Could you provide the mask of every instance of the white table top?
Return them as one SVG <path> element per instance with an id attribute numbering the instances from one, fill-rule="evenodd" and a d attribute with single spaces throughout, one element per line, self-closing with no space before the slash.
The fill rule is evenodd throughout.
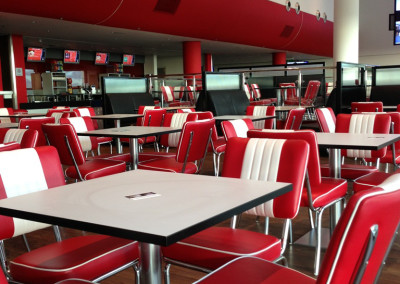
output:
<path id="1" fill-rule="evenodd" d="M 261 120 L 272 119 L 276 118 L 276 116 L 270 116 L 272 115 L 264 116 L 260 116 L 242 115 L 224 115 L 222 116 L 214 116 L 215 120 L 228 120 L 245 119 L 250 119 L 253 121 L 257 121 Z"/>
<path id="2" fill-rule="evenodd" d="M 311 108 L 314 106 L 303 106 L 299 107 L 298 105 L 288 105 L 286 106 L 279 106 L 275 107 L 275 112 L 287 112 L 291 110 L 291 109 L 306 108 Z"/>
<path id="3" fill-rule="evenodd" d="M 182 131 L 182 128 L 162 127 L 158 127 L 136 126 L 125 126 L 127 127 L 110 128 L 94 130 L 90 131 L 80 132 L 76 133 L 80 136 L 97 136 L 101 137 L 105 136 L 109 137 L 132 138 L 139 138 L 149 136 L 159 135 L 164 134 L 178 132 Z"/>
<path id="4" fill-rule="evenodd" d="M 107 114 L 105 115 L 99 115 L 93 116 L 90 118 L 95 119 L 105 119 L 115 120 L 119 119 L 134 118 L 143 117 L 143 114 Z"/>
<path id="5" fill-rule="evenodd" d="M 0 128 L 18 128 L 19 124 L 20 123 L 0 123 Z"/>
<path id="6" fill-rule="evenodd" d="M 0 214 L 53 224 L 57 224 L 62 226 L 136 240 L 143 242 L 167 246 L 251 208 L 291 190 L 291 184 L 257 181 L 209 176 L 180 174 L 137 170 L 72 184 L 26 195 L 0 200 Z M 126 196 L 138 194 L 152 191 L 160 196 L 137 200 L 128 199 Z"/>
<path id="7" fill-rule="evenodd" d="M 400 134 L 363 134 L 341 133 L 324 133 L 316 132 L 318 145 L 327 148 L 350 149 L 378 150 L 384 147 L 392 144 L 400 139 Z"/>

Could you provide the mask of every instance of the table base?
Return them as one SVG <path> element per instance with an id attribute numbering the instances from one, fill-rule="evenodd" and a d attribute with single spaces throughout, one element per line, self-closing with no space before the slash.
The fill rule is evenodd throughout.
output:
<path id="1" fill-rule="evenodd" d="M 306 246 L 311 247 L 316 247 L 316 228 L 314 228 L 294 242 L 294 244 Z M 322 233 L 321 242 L 321 248 L 325 249 L 328 247 L 330 240 L 331 236 L 330 232 L 330 228 L 321 228 L 321 235 Z"/>

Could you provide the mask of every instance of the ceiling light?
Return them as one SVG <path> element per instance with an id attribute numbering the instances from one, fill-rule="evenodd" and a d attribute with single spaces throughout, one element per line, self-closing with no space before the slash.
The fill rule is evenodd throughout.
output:
<path id="1" fill-rule="evenodd" d="M 291 7 L 291 3 L 290 0 L 286 0 L 286 5 L 285 3 L 286 7 L 286 10 L 289 11 L 290 11 Z"/>
<path id="2" fill-rule="evenodd" d="M 296 1 L 295 8 L 296 14 L 299 14 L 301 9 L 300 8 L 300 4 L 297 2 Z"/>
<path id="3" fill-rule="evenodd" d="M 317 9 L 316 14 L 317 21 L 319 21 L 321 17 L 321 14 L 319 10 L 318 11 Z"/>

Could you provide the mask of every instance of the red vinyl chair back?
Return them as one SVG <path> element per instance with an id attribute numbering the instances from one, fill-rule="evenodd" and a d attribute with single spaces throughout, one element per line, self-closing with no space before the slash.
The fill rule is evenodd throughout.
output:
<path id="1" fill-rule="evenodd" d="M 332 108 L 328 107 L 326 108 L 319 108 L 315 109 L 316 116 L 321 130 L 323 132 L 329 133 L 333 133 L 335 132 L 336 122 L 336 118 L 335 113 L 334 113 Z"/>
<path id="2" fill-rule="evenodd" d="M 251 87 L 254 99 L 257 100 L 261 99 L 261 92 L 258 84 L 254 83 L 255 84 L 251 84 Z"/>
<path id="3" fill-rule="evenodd" d="M 26 129 L 37 130 L 38 134 L 38 136 L 36 146 L 43 146 L 47 145 L 47 143 L 46 139 L 42 130 L 42 124 L 49 123 L 55 123 L 55 118 L 53 117 L 45 117 L 41 118 L 22 118 L 19 123 L 19 128 L 22 129 Z"/>
<path id="4" fill-rule="evenodd" d="M 187 97 L 192 104 L 196 103 L 195 102 L 195 91 L 193 86 L 186 86 L 187 96 Z"/>
<path id="5" fill-rule="evenodd" d="M 77 114 L 75 115 L 79 117 L 90 116 L 88 117 L 96 116 L 96 114 L 94 108 L 90 107 L 79 107 L 72 110 Z M 98 129 L 98 123 L 95 119 L 91 121 L 93 121 L 93 126 L 94 124 L 95 129 Z"/>
<path id="6" fill-rule="evenodd" d="M 291 87 L 292 88 L 281 89 L 281 96 L 284 101 L 285 97 L 284 95 L 286 90 L 286 99 L 295 99 L 297 98 L 296 91 L 296 84 L 292 82 L 290 83 L 279 83 L 279 87 L 283 88 L 287 87 Z"/>
<path id="7" fill-rule="evenodd" d="M 92 120 L 90 117 L 84 116 L 86 117 L 79 117 L 61 118 L 60 121 L 61 124 L 71 124 L 73 127 L 76 133 L 79 132 L 90 131 L 95 130 Z M 96 150 L 98 146 L 98 140 L 93 136 L 78 136 L 82 149 L 85 152 L 89 151 Z"/>
<path id="8" fill-rule="evenodd" d="M 242 119 L 223 121 L 221 125 L 226 141 L 231 138 L 233 137 L 237 137 L 246 138 L 247 136 L 247 131 L 254 129 L 254 126 L 252 121 L 253 120 L 245 118 L 247 119 Z"/>
<path id="9" fill-rule="evenodd" d="M 306 109 L 304 108 L 297 108 L 295 109 L 291 109 L 289 112 L 284 125 L 283 128 L 283 129 L 290 130 L 299 130 L 301 126 L 302 122 L 305 112 Z"/>
<path id="10" fill-rule="evenodd" d="M 275 106 L 248 106 L 246 110 L 246 115 L 259 116 L 269 115 L 274 116 L 275 114 Z M 263 121 L 257 121 L 253 122 L 254 126 L 254 128 L 261 129 L 272 129 L 274 124 L 274 119 L 267 119 Z"/>
<path id="11" fill-rule="evenodd" d="M 158 108 L 159 109 L 146 109 L 144 112 L 144 116 L 142 120 L 142 126 L 147 126 L 158 127 L 162 126 L 165 117 L 167 113 L 166 109 L 162 109 Z M 156 141 L 156 136 L 148 136 L 150 137 L 145 137 L 141 139 L 139 139 L 139 143 L 151 143 Z"/>
<path id="12" fill-rule="evenodd" d="M 316 80 L 313 80 L 309 81 L 307 86 L 306 91 L 304 95 L 304 99 L 307 100 L 311 101 L 311 103 L 314 101 L 317 96 L 321 83 L 321 82 Z"/>
<path id="13" fill-rule="evenodd" d="M 246 83 L 245 85 L 244 83 L 244 90 L 248 99 L 250 100 L 248 101 L 254 101 L 254 99 L 252 93 L 251 87 Z"/>
<path id="14" fill-rule="evenodd" d="M 85 156 L 80 143 L 77 135 L 74 128 L 71 124 L 43 124 L 42 128 L 50 144 L 51 145 L 57 148 L 60 158 L 62 165 L 74 166 L 74 158 L 78 166 L 85 163 Z M 72 154 L 71 156 L 68 146 L 69 143 Z M 65 142 L 68 141 L 68 144 Z"/>
<path id="15" fill-rule="evenodd" d="M 164 101 L 167 103 L 174 102 L 175 100 L 174 91 L 174 87 L 170 86 L 162 86 L 160 87 L 163 97 Z"/>
<path id="16" fill-rule="evenodd" d="M 363 283 L 374 283 L 379 272 L 382 267 L 394 236 L 399 227 L 400 217 L 399 203 L 400 205 L 400 192 L 399 188 L 400 180 L 400 174 L 394 174 L 374 189 L 362 191 L 357 193 L 351 197 L 337 225 L 325 255 L 321 268 L 321 272 L 316 283 L 357 283 L 356 279 L 359 274 Z M 361 266 L 363 259 L 366 266 L 364 272 Z M 367 249 L 371 249 L 370 253 Z"/>
<path id="17" fill-rule="evenodd" d="M 59 123 L 61 117 L 64 112 L 69 112 L 70 110 L 70 108 L 52 108 L 54 109 L 49 109 L 46 114 L 46 117 L 55 117 L 55 123 Z"/>
<path id="18" fill-rule="evenodd" d="M 12 115 L 14 114 L 14 110 L 11 108 L 0 108 L 0 115 Z M 4 117 L 0 118 L 0 123 L 6 123 L 15 122 L 15 120 L 16 119 L 7 117 Z"/>
<path id="19" fill-rule="evenodd" d="M 269 217 L 284 218 L 294 218 L 298 213 L 305 175 L 309 154 L 309 146 L 305 141 L 297 140 L 244 138 L 234 137 L 228 140 L 224 160 L 222 175 L 224 177 L 281 182 L 288 182 L 293 184 L 293 190 L 269 202 L 258 206 L 254 209 L 258 215 Z"/>
<path id="20" fill-rule="evenodd" d="M 383 103 L 379 101 L 377 102 L 352 102 L 351 105 L 351 111 L 352 113 L 357 112 L 382 112 L 383 110 Z"/>
<path id="21" fill-rule="evenodd" d="M 336 127 L 336 133 L 363 133 L 365 134 L 372 133 L 386 134 L 390 132 L 390 125 L 391 119 L 388 114 L 340 114 L 337 116 Z M 341 154 L 348 157 L 369 158 L 374 158 L 383 157 L 386 153 L 386 146 L 384 148 L 376 151 L 366 150 L 343 150 Z"/>
<path id="22" fill-rule="evenodd" d="M 197 120 L 197 114 L 195 113 L 167 113 L 165 116 L 163 124 L 164 127 L 171 127 L 182 128 L 184 123 L 188 121 L 193 121 Z M 161 135 L 160 141 L 160 145 L 167 147 L 177 147 L 179 142 L 180 133 L 170 133 L 172 134 L 167 134 Z"/>
<path id="23" fill-rule="evenodd" d="M 68 112 L 63 112 L 61 116 L 61 118 L 77 117 L 78 117 L 77 113 L 73 111 L 66 111 Z"/>
<path id="24" fill-rule="evenodd" d="M 157 106 L 146 106 L 142 105 L 140 106 L 139 106 L 138 110 L 138 114 L 144 114 L 145 110 L 152 109 L 158 109 L 161 107 Z M 142 121 L 143 119 L 144 118 L 141 117 L 137 118 L 136 126 L 137 124 L 137 126 L 141 126 L 142 125 Z"/>
<path id="25" fill-rule="evenodd" d="M 18 142 L 20 144 L 21 148 L 31 148 L 36 147 L 38 139 L 38 131 L 33 129 L 16 129 L 0 128 L 0 143 Z"/>

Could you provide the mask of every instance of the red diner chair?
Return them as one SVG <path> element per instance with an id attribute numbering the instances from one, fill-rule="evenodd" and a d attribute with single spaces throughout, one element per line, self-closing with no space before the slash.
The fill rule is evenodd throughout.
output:
<path id="1" fill-rule="evenodd" d="M 183 125 L 179 140 L 177 152 L 174 158 L 166 158 L 142 162 L 138 164 L 138 169 L 160 171 L 191 174 L 195 174 L 200 172 L 204 163 L 208 148 L 211 142 L 212 131 L 215 124 L 215 119 L 209 119 L 207 120 L 202 120 L 187 122 Z"/>
<path id="2" fill-rule="evenodd" d="M 296 88 L 296 84 L 292 82 L 288 83 L 279 83 L 279 87 L 281 88 L 281 93 L 282 101 L 284 101 L 288 99 L 290 99 L 288 100 L 297 99 Z"/>
<path id="3" fill-rule="evenodd" d="M 262 99 L 262 97 L 260 89 L 258 84 L 254 83 L 252 85 L 251 83 L 251 88 L 254 100 L 257 101 L 261 102 L 265 105 L 272 104 L 270 103 L 275 103 L 277 102 L 277 98 Z"/>
<path id="4" fill-rule="evenodd" d="M 275 116 L 275 106 L 248 106 L 246 110 L 246 115 L 257 116 L 266 116 L 264 115 L 271 116 Z M 274 119 L 267 119 L 263 121 L 257 121 L 253 122 L 254 126 L 254 128 L 259 129 L 273 129 L 274 127 Z"/>
<path id="5" fill-rule="evenodd" d="M 76 116 L 81 117 L 87 116 L 89 117 L 96 116 L 96 114 L 94 108 L 90 107 L 78 107 L 73 110 L 76 114 Z M 111 137 L 96 137 L 96 138 L 98 145 L 97 152 L 99 156 L 101 154 L 100 147 L 101 145 L 105 144 L 109 144 L 110 146 L 110 154 L 112 154 L 112 146 L 113 138 Z M 98 123 L 96 119 L 92 119 L 92 122 L 95 130 L 99 128 Z"/>
<path id="6" fill-rule="evenodd" d="M 391 117 L 387 114 L 338 114 L 336 122 L 336 133 L 354 133 L 367 134 L 369 133 L 388 134 L 390 130 Z M 357 164 L 348 164 L 346 163 L 341 165 L 341 177 L 347 179 L 354 180 L 362 176 L 379 170 L 376 166 L 372 166 Z M 371 158 L 376 159 L 384 157 L 387 151 L 386 147 L 379 150 L 359 150 L 343 149 L 341 152 L 342 157 L 355 158 L 359 158 L 362 160 L 366 158 Z M 322 176 L 329 176 L 329 164 L 321 164 L 321 170 Z"/>
<path id="7" fill-rule="evenodd" d="M 304 96 L 301 98 L 300 105 L 303 106 L 313 106 L 315 101 L 317 97 L 320 86 L 320 81 L 314 80 L 310 80 L 308 83 Z M 293 98 L 285 100 L 284 104 L 287 105 L 299 105 L 299 100 L 296 96 L 296 98 Z"/>
<path id="8" fill-rule="evenodd" d="M 42 128 L 48 140 L 49 144 L 57 148 L 62 164 L 66 166 L 65 175 L 68 178 L 75 180 L 80 180 L 82 181 L 109 175 L 124 172 L 126 168 L 126 163 L 122 161 L 98 158 L 90 160 L 86 160 L 81 144 L 74 128 L 71 124 L 43 124 Z"/>
<path id="9" fill-rule="evenodd" d="M 11 108 L 0 108 L 0 115 L 12 115 L 14 114 L 14 110 Z M 14 118 L 4 117 L 0 117 L 0 123 L 8 123 L 15 122 L 15 120 Z"/>
<path id="10" fill-rule="evenodd" d="M 123 269 L 133 266 L 137 263 L 138 255 L 138 242 L 107 236 L 95 234 L 75 237 L 63 240 L 57 237 L 57 242 L 51 243 L 22 254 L 9 261 L 4 253 L 0 254 L 1 265 L 10 283 L 25 283 L 30 284 L 45 283 L 53 283 L 68 278 L 80 278 L 95 281 L 100 281 Z M 15 196 L 46 190 L 65 185 L 65 181 L 57 150 L 49 145 L 41 147 L 17 150 L 0 153 L 0 190 L 2 199 Z M 51 226 L 47 224 L 34 222 L 11 217 L 1 216 L 0 239 L 0 245 L 3 253 L 6 244 L 4 240 L 12 238 Z M 9 161 L 19 161 L 15 163 Z"/>
<path id="11" fill-rule="evenodd" d="M 247 138 L 247 132 L 252 129 L 254 129 L 254 125 L 251 119 L 246 118 L 244 119 L 238 119 L 234 120 L 222 121 L 221 125 L 225 138 L 226 142 L 229 138 L 236 137 Z"/>
<path id="12" fill-rule="evenodd" d="M 140 106 L 139 106 L 138 110 L 138 114 L 143 114 L 144 116 L 144 112 L 147 110 L 155 109 L 159 109 L 161 107 L 159 106 L 146 106 L 142 105 Z M 142 123 L 143 117 L 138 117 L 136 123 L 137 126 L 142 126 Z"/>
<path id="13" fill-rule="evenodd" d="M 64 111 L 69 111 L 70 109 L 70 107 L 68 106 L 53 106 L 52 109 L 60 109 Z"/>
<path id="14" fill-rule="evenodd" d="M 195 108 L 184 108 L 183 109 L 179 109 L 178 108 L 177 113 L 185 113 L 196 112 Z"/>
<path id="15" fill-rule="evenodd" d="M 327 133 L 335 133 L 336 122 L 336 118 L 335 113 L 334 113 L 332 108 L 328 107 L 326 108 L 317 108 L 315 111 L 318 123 L 321 131 Z"/>
<path id="16" fill-rule="evenodd" d="M 161 86 L 161 91 L 163 96 L 164 102 L 168 104 L 170 106 L 180 106 L 187 105 L 190 103 L 186 102 L 180 102 L 180 101 L 175 99 L 174 91 L 174 87 L 170 86 Z"/>
<path id="17" fill-rule="evenodd" d="M 284 258 L 283 254 L 286 246 L 289 227 L 289 220 L 295 218 L 298 213 L 309 153 L 309 146 L 305 141 L 295 140 L 244 138 L 234 137 L 228 141 L 224 161 L 222 176 L 226 178 L 236 178 L 275 182 L 285 182 L 292 183 L 293 189 L 289 192 L 257 207 L 248 211 L 267 217 L 281 218 L 285 220 L 281 238 L 256 232 L 226 227 L 212 227 L 204 230 L 194 235 L 167 247 L 162 248 L 163 255 L 167 265 L 165 272 L 167 281 L 168 277 L 170 264 L 180 265 L 205 272 L 209 272 L 234 259 L 239 256 L 256 256 L 269 261 L 278 261 Z"/>
<path id="18" fill-rule="evenodd" d="M 68 108 L 52 108 L 54 109 L 49 109 L 46 114 L 46 117 L 54 117 L 55 119 L 55 123 L 59 123 L 60 120 L 64 112 L 68 112 L 71 110 Z"/>
<path id="19" fill-rule="evenodd" d="M 254 257 L 245 257 L 237 258 L 195 282 L 197 284 L 231 283 L 246 283 L 250 284 L 267 283 L 329 283 L 333 284 L 352 283 L 376 283 L 378 279 L 386 258 L 399 227 L 400 213 L 398 209 L 400 202 L 400 174 L 392 176 L 376 187 L 370 190 L 360 192 L 351 197 L 335 229 L 325 255 L 319 276 L 315 279 L 295 270 Z"/>
<path id="20" fill-rule="evenodd" d="M 261 131 L 257 130 L 248 131 L 248 138 L 290 139 L 306 140 L 310 147 L 310 152 L 307 170 L 308 174 L 306 184 L 305 182 L 300 206 L 309 208 L 310 212 L 310 219 L 312 228 L 316 236 L 316 242 L 314 268 L 314 275 L 318 274 L 321 256 L 322 222 L 322 215 L 325 210 L 326 209 L 335 204 L 344 200 L 347 192 L 347 181 L 344 179 L 325 177 L 321 176 L 318 144 L 315 132 L 312 130 L 301 130 L 288 132 L 287 130 L 265 130 Z M 315 228 L 314 230 L 313 218 L 311 212 L 315 212 L 316 216 L 316 221 Z"/>
<path id="21" fill-rule="evenodd" d="M 291 109 L 288 114 L 285 120 L 277 120 L 276 123 L 276 129 L 295 130 L 299 130 L 301 126 L 305 112 L 306 108 L 298 108 L 294 109 Z"/>
<path id="22" fill-rule="evenodd" d="M 21 148 L 32 148 L 37 146 L 38 136 L 38 131 L 33 129 L 16 129 L 0 128 L 0 143 L 18 142 L 19 143 Z"/>
<path id="23" fill-rule="evenodd" d="M 40 118 L 24 118 L 20 119 L 19 126 L 20 129 L 26 129 L 37 130 L 38 134 L 36 146 L 43 146 L 47 145 L 47 143 L 46 139 L 42 130 L 42 124 L 49 123 L 55 123 L 55 118 L 53 117 L 42 117 Z"/>
<path id="24" fill-rule="evenodd" d="M 382 112 L 383 110 L 383 103 L 379 101 L 375 102 L 369 101 L 371 102 L 352 102 L 351 105 L 351 111 L 352 113 L 357 112 Z"/>

